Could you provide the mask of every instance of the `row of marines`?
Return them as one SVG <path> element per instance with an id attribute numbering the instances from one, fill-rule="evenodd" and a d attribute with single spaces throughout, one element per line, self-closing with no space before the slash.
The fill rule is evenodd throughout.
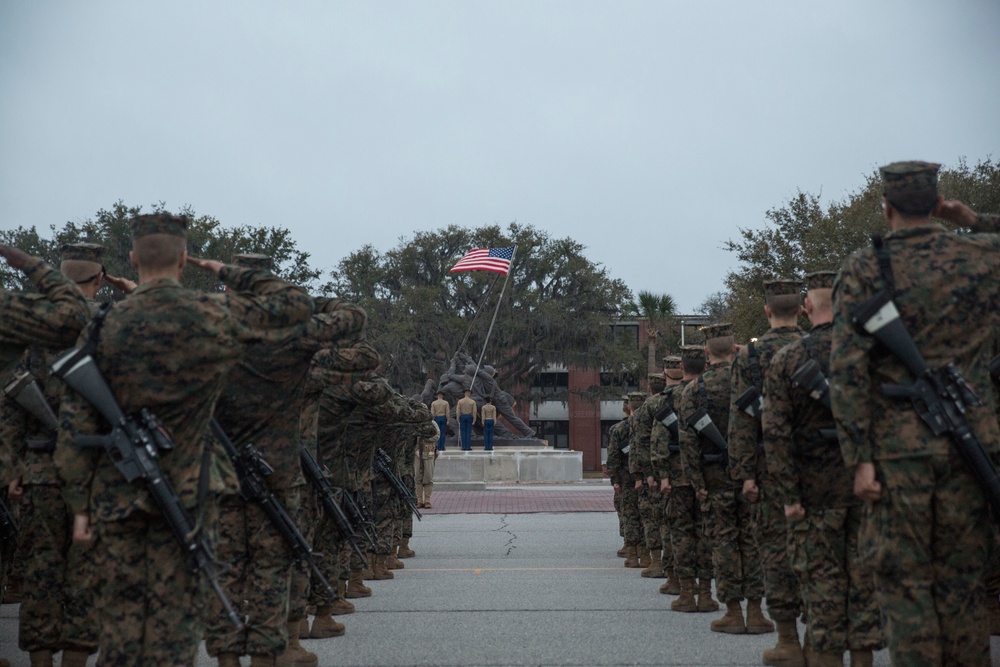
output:
<path id="1" fill-rule="evenodd" d="M 37 294 L 2 293 L 0 346 L 5 368 L 17 366 L 0 405 L 0 478 L 10 489 L 9 505 L 17 507 L 19 563 L 23 580 L 18 641 L 34 667 L 49 667 L 60 650 L 62 666 L 82 666 L 95 651 L 100 665 L 193 665 L 201 639 L 221 667 L 237 667 L 245 654 L 254 666 L 318 664 L 298 639 L 340 636 L 346 629 L 334 617 L 355 611 L 350 599 L 372 595 L 364 577 L 389 580 L 411 551 L 413 509 L 429 505 L 438 430 L 425 403 L 399 395 L 379 373 L 380 356 L 363 338 L 367 318 L 362 308 L 338 299 L 311 298 L 304 290 L 273 275 L 268 256 L 240 255 L 231 266 L 186 255 L 186 217 L 161 213 L 134 218 L 132 258 L 139 284 L 105 275 L 100 245 L 66 245 L 59 270 L 14 248 L 0 246 L 0 255 L 37 285 Z M 185 264 L 217 274 L 226 291 L 206 294 L 180 286 Z M 98 401 L 73 382 L 95 368 L 111 392 Z M 127 482 L 122 451 L 163 475 L 153 485 L 147 473 Z M 100 307 L 93 301 L 104 279 L 129 295 L 112 306 Z M 109 402 L 124 415 L 118 423 L 108 417 Z M 173 498 L 172 510 L 164 510 L 163 497 Z"/>
<path id="2" fill-rule="evenodd" d="M 1000 217 L 977 215 L 960 202 L 944 201 L 937 193 L 937 164 L 907 161 L 882 167 L 887 236 L 849 258 L 840 271 L 811 272 L 802 280 L 766 280 L 764 311 L 771 329 L 745 345 L 737 346 L 729 323 L 704 326 L 705 345 L 680 347 L 680 355 L 665 357 L 663 374 L 650 374 L 648 395 L 637 391 L 624 397 L 625 418 L 610 431 L 607 469 L 615 489 L 626 567 L 642 567 L 642 577 L 667 577 L 659 592 L 677 595 L 670 607 L 677 612 L 713 612 L 720 607 L 712 597 L 712 578 L 726 614 L 710 623 L 711 631 L 734 634 L 778 632 L 776 646 L 763 651 L 762 664 L 782 666 L 841 666 L 846 651 L 853 666 L 873 665 L 873 652 L 887 645 L 894 665 L 989 665 L 989 633 L 1000 617 L 1000 570 L 995 545 L 1000 480 L 995 469 L 1000 442 L 987 368 L 998 351 L 994 338 L 1000 289 Z M 945 228 L 934 217 L 961 227 L 960 234 Z M 803 313 L 812 325 L 806 333 L 797 324 Z M 807 628 L 803 642 L 797 633 L 800 616 Z"/>

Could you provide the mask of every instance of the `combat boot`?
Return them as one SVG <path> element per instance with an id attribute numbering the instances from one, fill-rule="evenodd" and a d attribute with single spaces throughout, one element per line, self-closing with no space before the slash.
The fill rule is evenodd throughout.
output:
<path id="1" fill-rule="evenodd" d="M 224 653 L 218 653 L 217 659 L 218 667 L 240 667 L 240 657 L 237 653 L 231 652 Z M 63 659 L 65 662 L 65 654 Z"/>
<path id="2" fill-rule="evenodd" d="M 423 486 L 419 486 L 417 492 L 417 508 L 424 508 L 424 495 Z"/>
<path id="3" fill-rule="evenodd" d="M 774 631 L 774 624 L 765 617 L 762 611 L 760 598 L 747 599 L 746 629 L 748 634 L 762 634 L 769 633 Z M 797 633 L 796 635 L 796 644 L 797 642 Z"/>
<path id="4" fill-rule="evenodd" d="M 623 546 L 616 552 L 616 556 L 624 558 L 627 555 L 628 551 L 628 544 L 623 542 Z"/>
<path id="5" fill-rule="evenodd" d="M 688 613 L 699 612 L 698 604 L 694 594 L 695 582 L 694 578 L 683 578 L 679 580 L 679 597 L 671 602 L 671 610 L 679 612 Z"/>
<path id="6" fill-rule="evenodd" d="M 372 595 L 372 590 L 363 584 L 362 570 L 351 570 L 344 597 L 350 599 L 368 597 Z"/>
<path id="7" fill-rule="evenodd" d="M 718 611 L 720 607 L 718 602 L 712 598 L 712 592 L 711 579 L 702 578 L 698 580 L 698 612 L 711 612 Z"/>
<path id="8" fill-rule="evenodd" d="M 676 577 L 673 569 L 668 569 L 666 572 L 667 581 L 660 586 L 660 592 L 664 594 L 675 595 L 680 595 L 680 583 L 678 578 Z"/>
<path id="9" fill-rule="evenodd" d="M 314 639 L 341 636 L 345 633 L 345 626 L 332 618 L 333 610 L 332 605 L 322 605 L 317 608 L 317 613 L 312 624 L 309 637 Z"/>
<path id="10" fill-rule="evenodd" d="M 317 655 L 305 649 L 300 642 L 299 622 L 293 622 L 288 625 L 288 641 L 284 652 L 275 658 L 275 667 L 318 667 L 318 659 Z"/>
<path id="11" fill-rule="evenodd" d="M 415 551 L 409 548 L 409 538 L 405 537 L 401 539 L 397 552 L 397 558 L 402 559 L 412 558 L 416 556 Z"/>
<path id="12" fill-rule="evenodd" d="M 251 660 L 250 667 L 275 667 L 275 656 L 265 655 L 252 655 Z"/>
<path id="13" fill-rule="evenodd" d="M 307 616 L 299 621 L 299 637 L 309 637 L 309 624 L 308 613 Z"/>
<path id="14" fill-rule="evenodd" d="M 637 551 L 638 547 L 634 545 L 630 545 L 627 549 L 626 558 L 624 564 L 624 568 L 639 568 L 639 561 Z"/>
<path id="15" fill-rule="evenodd" d="M 723 617 L 711 622 L 710 627 L 711 631 L 730 634 L 745 634 L 747 630 L 742 611 L 740 600 L 736 600 L 726 603 L 727 611 Z"/>
<path id="16" fill-rule="evenodd" d="M 826 652 L 814 652 L 810 658 L 809 667 L 843 667 L 843 657 L 842 653 Z"/>
<path id="17" fill-rule="evenodd" d="M 404 569 L 405 565 L 396 557 L 396 551 L 398 547 L 398 543 L 393 543 L 390 553 L 386 558 L 386 564 L 388 568 L 393 570 Z"/>
<path id="18" fill-rule="evenodd" d="M 372 564 L 373 572 L 372 580 L 386 580 L 395 578 L 393 573 L 387 566 L 388 554 L 374 554 L 374 563 Z"/>
<path id="19" fill-rule="evenodd" d="M 53 652 L 50 650 L 41 650 L 37 651 L 33 651 L 29 653 L 30 667 L 53 667 Z"/>
<path id="20" fill-rule="evenodd" d="M 775 647 L 764 651 L 762 655 L 762 664 L 775 667 L 805 667 L 806 663 L 804 654 L 798 637 L 796 621 L 777 621 L 778 640 Z M 748 633 L 750 617 L 748 605 Z"/>
<path id="21" fill-rule="evenodd" d="M 871 650 L 850 650 L 850 667 L 873 667 L 873 654 Z"/>
<path id="22" fill-rule="evenodd" d="M 661 550 L 653 550 L 649 552 L 649 565 L 644 569 L 640 573 L 642 577 L 651 578 L 662 578 L 663 576 Z"/>
<path id="23" fill-rule="evenodd" d="M 332 609 L 331 614 L 334 615 L 341 615 L 354 613 L 356 609 L 354 605 L 346 600 L 346 586 L 342 580 L 337 582 L 338 598 L 330 605 Z"/>
<path id="24" fill-rule="evenodd" d="M 86 667 L 89 656 L 89 652 L 85 651 L 70 649 L 64 649 L 62 652 L 60 666 L 63 667 Z"/>
<path id="25" fill-rule="evenodd" d="M 430 501 L 432 490 L 433 489 L 429 487 L 425 487 L 425 496 L 424 507 L 427 509 L 432 509 L 432 505 L 431 505 Z"/>
<path id="26" fill-rule="evenodd" d="M 649 567 L 650 563 L 650 553 L 649 549 L 644 546 L 640 545 L 637 549 L 638 559 L 638 567 L 643 568 Z"/>

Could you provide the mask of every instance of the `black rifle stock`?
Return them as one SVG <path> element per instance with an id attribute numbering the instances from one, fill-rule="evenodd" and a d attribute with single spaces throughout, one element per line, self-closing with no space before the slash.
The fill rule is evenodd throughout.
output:
<path id="1" fill-rule="evenodd" d="M 668 398 L 662 406 L 654 414 L 654 418 L 667 428 L 674 438 L 679 437 L 679 429 L 678 418 L 673 408 L 672 400 Z"/>
<path id="2" fill-rule="evenodd" d="M 382 448 L 378 448 L 374 460 L 374 470 L 383 476 L 393 489 L 402 502 L 407 505 L 418 520 L 422 520 L 422 516 L 417 507 L 416 499 L 414 495 L 394 472 L 392 468 L 393 463 L 391 458 Z"/>
<path id="3" fill-rule="evenodd" d="M 751 417 L 757 420 L 761 419 L 763 408 L 763 398 L 756 386 L 751 386 L 740 395 L 736 400 L 737 407 Z"/>
<path id="4" fill-rule="evenodd" d="M 306 564 L 331 597 L 336 598 L 337 594 L 312 557 L 313 549 L 288 513 L 264 482 L 264 478 L 274 471 L 250 442 L 238 450 L 216 419 L 212 417 L 210 424 L 213 434 L 223 447 L 233 463 L 240 481 L 240 495 L 245 501 L 258 504 L 264 512 L 288 548 L 294 561 Z"/>
<path id="5" fill-rule="evenodd" d="M 699 409 L 693 413 L 687 418 L 686 423 L 688 427 L 693 429 L 700 435 L 704 437 L 721 449 L 728 450 L 728 444 L 711 418 L 704 409 Z"/>
<path id="6" fill-rule="evenodd" d="M 362 530 L 370 547 L 373 551 L 377 549 L 378 531 L 372 514 L 365 499 L 362 491 L 353 492 L 345 490 L 343 497 L 347 511 L 355 525 L 359 526 Z"/>
<path id="7" fill-rule="evenodd" d="M 45 397 L 37 381 L 30 372 L 24 371 L 16 376 L 3 390 L 4 394 L 13 400 L 23 409 L 30 414 L 44 426 L 49 432 L 56 432 L 59 426 L 58 419 L 55 413 Z"/>
<path id="8" fill-rule="evenodd" d="M 52 366 L 53 373 L 92 405 L 113 427 L 108 435 L 76 437 L 76 445 L 82 448 L 98 448 L 104 450 L 127 482 L 141 481 L 187 557 L 191 570 L 204 576 L 223 606 L 230 621 L 238 628 L 243 629 L 243 623 L 218 581 L 217 565 L 208 539 L 184 509 L 170 481 L 162 472 L 158 462 L 159 452 L 173 449 L 173 444 L 163 427 L 147 409 L 141 410 L 138 420 L 125 415 L 92 358 L 81 350 L 74 350 L 61 357 Z"/>
<path id="9" fill-rule="evenodd" d="M 1000 512 L 1000 478 L 989 456 L 966 422 L 964 415 L 967 407 L 982 405 L 973 389 L 952 363 L 937 371 L 929 367 L 902 321 L 890 294 L 883 290 L 859 306 L 852 315 L 853 324 L 872 336 L 903 363 L 916 380 L 910 385 L 883 384 L 880 389 L 887 398 L 908 398 L 920 417 L 936 436 L 947 434 L 970 469 L 994 510 Z"/>
<path id="10" fill-rule="evenodd" d="M 300 443 L 300 459 L 305 476 L 314 488 L 326 513 L 331 517 L 342 539 L 346 540 L 360 559 L 365 569 L 369 568 L 368 561 L 358 542 L 358 538 L 349 518 L 337 501 L 338 496 L 343 497 L 347 495 L 343 490 L 333 486 L 325 473 L 304 443 Z"/>
<path id="11" fill-rule="evenodd" d="M 791 379 L 794 385 L 805 390 L 810 398 L 829 410 L 831 409 L 831 400 L 829 392 L 829 384 L 827 378 L 823 375 L 821 365 L 814 359 L 809 359 L 804 363 L 792 374 Z M 838 438 L 836 428 L 820 428 L 819 433 L 822 438 L 829 441 L 836 441 Z"/>

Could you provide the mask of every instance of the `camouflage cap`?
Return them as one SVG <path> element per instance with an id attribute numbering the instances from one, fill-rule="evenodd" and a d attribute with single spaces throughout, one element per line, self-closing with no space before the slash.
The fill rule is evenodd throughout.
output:
<path id="1" fill-rule="evenodd" d="M 271 271 L 273 266 L 273 261 L 271 257 L 267 255 L 254 253 L 242 253 L 233 255 L 233 263 L 238 266 L 246 268 Z"/>
<path id="2" fill-rule="evenodd" d="M 807 290 L 826 289 L 832 289 L 838 273 L 837 271 L 818 271 L 807 274 L 805 278 L 806 286 Z"/>
<path id="3" fill-rule="evenodd" d="M 681 353 L 681 360 L 705 360 L 705 351 L 703 346 L 697 345 L 684 345 L 680 347 Z"/>
<path id="4" fill-rule="evenodd" d="M 133 239 L 153 234 L 163 234 L 185 238 L 189 221 L 188 217 L 166 213 L 156 213 L 137 216 L 130 221 L 130 228 Z"/>
<path id="5" fill-rule="evenodd" d="M 915 215 L 928 215 L 937 203 L 938 193 L 937 187 L 940 164 L 917 161 L 901 161 L 880 167 L 883 183 L 883 194 L 890 204 L 904 214 Z"/>
<path id="6" fill-rule="evenodd" d="M 633 403 L 643 404 L 647 399 L 647 394 L 638 391 L 636 392 L 630 392 L 628 395 L 628 402 Z"/>
<path id="7" fill-rule="evenodd" d="M 719 323 L 701 327 L 700 330 L 704 332 L 706 342 L 713 339 L 732 336 L 733 332 L 731 323 Z"/>
<path id="8" fill-rule="evenodd" d="M 676 355 L 671 355 L 663 358 L 663 365 L 666 370 L 677 369 L 681 367 L 682 356 Z"/>
<path id="9" fill-rule="evenodd" d="M 97 244 L 87 243 L 64 244 L 61 249 L 61 261 L 83 261 L 101 264 L 105 253 L 105 247 Z"/>
<path id="10" fill-rule="evenodd" d="M 663 377 L 662 373 L 648 373 L 647 375 L 647 379 L 650 380 L 661 380 L 664 378 Z"/>
<path id="11" fill-rule="evenodd" d="M 802 284 L 799 280 L 783 278 L 777 278 L 779 279 L 765 280 L 763 284 L 764 286 L 765 298 L 786 295 L 797 295 L 801 294 Z"/>

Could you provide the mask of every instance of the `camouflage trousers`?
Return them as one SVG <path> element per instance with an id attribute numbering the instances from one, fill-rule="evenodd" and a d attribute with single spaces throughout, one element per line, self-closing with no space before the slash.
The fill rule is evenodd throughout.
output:
<path id="1" fill-rule="evenodd" d="M 910 666 L 937 665 L 989 666 L 989 626 L 984 620 L 986 612 L 983 580 L 994 535 L 985 497 L 966 465 L 953 453 L 949 456 L 920 457 L 876 462 L 876 471 L 882 486 L 882 498 L 870 508 L 870 536 L 862 535 L 862 553 L 869 559 L 875 572 L 876 595 L 885 624 L 885 635 L 893 664 Z"/>
<path id="2" fill-rule="evenodd" d="M 372 506 L 372 511 L 374 515 L 377 533 L 377 548 L 375 553 L 382 554 L 389 554 L 393 543 L 397 536 L 396 518 L 398 514 L 397 501 L 395 493 L 389 484 L 380 476 L 372 480 L 373 501 Z"/>
<path id="3" fill-rule="evenodd" d="M 224 497 L 220 505 L 218 558 L 230 566 L 219 579 L 236 609 L 246 620 L 244 629 L 238 630 L 229 622 L 218 601 L 213 599 L 207 626 L 206 644 L 209 655 L 215 656 L 221 653 L 235 653 L 239 655 L 279 655 L 286 647 L 292 565 L 289 549 L 257 503 L 247 503 L 238 495 Z M 299 511 L 301 487 L 272 490 L 279 503 L 295 518 Z"/>
<path id="4" fill-rule="evenodd" d="M 768 616 L 775 621 L 793 621 L 799 616 L 802 610 L 799 587 L 799 579 L 790 565 L 788 547 L 788 523 L 785 517 L 783 504 L 767 494 L 767 488 L 761 488 L 759 502 L 753 505 L 755 512 L 754 535 L 760 555 L 763 573 Z"/>
<path id="5" fill-rule="evenodd" d="M 670 495 L 659 494 L 660 506 L 659 515 L 661 520 L 660 525 L 661 546 L 663 551 L 662 558 L 662 565 L 664 573 L 672 572 L 675 566 L 671 536 L 671 531 L 672 521 L 670 513 Z"/>
<path id="6" fill-rule="evenodd" d="M 713 563 L 717 592 L 720 600 L 726 603 L 743 599 L 756 599 L 764 597 L 764 587 L 760 556 L 752 530 L 752 505 L 742 496 L 742 488 L 734 485 L 710 490 L 708 498 L 702 505 L 702 510 L 707 516 L 708 529 L 712 545 Z"/>
<path id="7" fill-rule="evenodd" d="M 619 534 L 623 539 L 625 534 L 625 529 L 622 510 L 622 495 L 621 491 L 616 491 L 613 496 L 613 504 L 618 518 Z"/>
<path id="8" fill-rule="evenodd" d="M 293 518 L 306 539 L 313 548 L 313 557 L 322 571 L 322 552 L 316 542 L 318 533 L 317 506 L 317 498 L 312 486 L 308 484 L 301 488 L 299 511 Z M 289 589 L 288 623 L 304 620 L 307 616 L 306 608 L 309 603 L 309 597 L 311 589 L 311 571 L 308 565 L 304 563 L 295 563 L 292 568 Z M 325 575 L 333 582 L 328 573 L 324 571 Z"/>
<path id="9" fill-rule="evenodd" d="M 701 505 L 697 502 L 693 486 L 676 486 L 672 488 L 668 507 L 671 519 L 671 528 L 670 537 L 674 562 L 675 575 L 680 578 L 712 579 L 713 575 L 711 544 L 707 532 L 706 519 L 701 510 Z"/>
<path id="10" fill-rule="evenodd" d="M 94 527 L 95 539 L 93 546 L 96 566 L 113 575 L 105 578 L 100 591 L 101 622 L 98 666 L 127 665 L 131 667 L 188 667 L 195 663 L 204 628 L 207 587 L 202 576 L 190 571 L 187 556 L 162 517 L 136 510 L 121 521 L 97 522 Z M 203 508 L 203 526 L 213 534 L 217 521 L 216 498 L 209 496 Z"/>
<path id="11" fill-rule="evenodd" d="M 859 534 L 862 512 L 861 505 L 848 508 L 826 509 L 809 509 L 804 520 L 788 524 L 788 550 L 791 565 L 800 582 L 810 646 L 816 651 L 838 653 L 850 650 L 881 649 L 883 645 L 879 608 L 875 600 L 873 573 L 863 565 L 859 555 Z"/>
<path id="12" fill-rule="evenodd" d="M 414 516 L 410 508 L 404 503 L 400 502 L 399 504 L 401 515 L 399 522 L 401 537 L 407 539 L 413 537 L 413 524 Z M 408 489 L 412 489 L 416 496 L 416 482 L 413 475 L 406 475 L 402 477 L 404 483 Z"/>
<path id="13" fill-rule="evenodd" d="M 633 488 L 631 483 L 627 482 L 622 487 L 621 496 L 622 516 L 622 520 L 624 524 L 624 540 L 626 545 L 633 546 L 638 546 L 643 540 L 643 531 L 639 511 L 639 495 L 637 490 Z"/>
<path id="14" fill-rule="evenodd" d="M 19 539 L 24 555 L 23 586 L 19 620 L 18 646 L 24 651 L 59 650 L 66 648 L 96 652 L 100 622 L 96 607 L 98 586 L 93 549 L 72 544 L 71 537 L 72 520 L 58 485 L 33 484 L 25 486 L 25 493 L 20 503 L 21 530 Z"/>
<path id="15" fill-rule="evenodd" d="M 658 490 L 651 489 L 643 482 L 642 488 L 638 490 L 639 515 L 642 523 L 645 546 L 650 550 L 660 550 L 662 546 L 660 534 L 660 525 L 661 521 L 660 512 L 661 504 Z"/>

